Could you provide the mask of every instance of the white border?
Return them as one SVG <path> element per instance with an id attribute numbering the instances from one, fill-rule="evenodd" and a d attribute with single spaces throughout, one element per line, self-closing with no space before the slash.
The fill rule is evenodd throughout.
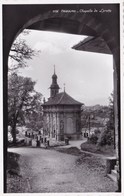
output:
<path id="1" fill-rule="evenodd" d="M 120 73 L 121 77 L 121 171 L 122 177 L 121 175 L 122 187 L 122 192 L 124 195 L 124 0 L 122 3 L 121 1 L 120 12 L 120 59 L 121 71 L 121 75 Z"/>
<path id="2" fill-rule="evenodd" d="M 124 1 L 122 0 L 102 0 L 104 1 L 100 0 L 76 0 L 78 1 L 74 0 L 46 0 L 48 1 L 44 0 L 34 0 L 36 1 L 32 0 L 1 0 L 1 4 L 74 4 L 72 3 L 79 4 L 96 4 L 94 3 L 98 4 L 102 4 L 106 3 L 104 4 L 117 3 L 121 3 Z"/>
<path id="3" fill-rule="evenodd" d="M 0 193 L 3 192 L 3 79 L 2 81 L 3 77 L 3 63 L 2 56 L 3 58 L 2 51 L 2 7 L 0 4 L 0 66 L 1 64 L 0 69 L 0 134 L 1 132 L 0 137 L 0 156 L 1 154 L 0 159 L 0 175 L 1 173 L 0 180 Z"/>
<path id="4" fill-rule="evenodd" d="M 0 133 L 1 131 L 0 140 L 0 187 L 0 195 L 3 195 L 3 148 L 3 101 L 3 83 L 2 79 L 3 73 L 2 52 L 2 5 L 5 4 L 75 4 L 73 3 L 78 4 L 104 4 L 102 3 L 108 4 L 113 3 L 111 4 L 118 3 L 120 4 L 120 39 L 121 63 L 121 123 L 121 149 L 122 149 L 124 149 L 124 122 L 123 124 L 124 116 L 124 43 L 124 32 L 123 34 L 124 28 L 123 23 L 124 11 L 123 13 L 124 5 L 124 1 L 122 0 L 102 0 L 104 1 L 98 0 L 51 0 L 25 0 L 1 0 L 0 5 L 0 52 L 0 64 L 1 62 L 0 71 L 0 118 Z M 86 196 L 99 195 L 105 195 L 112 196 L 116 195 L 117 196 L 124 195 L 124 155 L 123 157 L 124 151 L 122 150 L 121 153 L 121 162 L 122 182 L 122 192 L 120 193 L 59 193 L 60 194 L 59 195 L 68 196 L 72 195 L 73 196 L 77 195 L 78 196 L 83 196 L 88 195 Z M 40 195 L 47 195 L 56 196 L 59 194 L 58 193 L 38 193 L 39 196 Z M 32 195 L 29 193 L 25 194 L 25 196 Z M 15 195 L 15 194 L 5 194 L 8 195 Z M 16 194 L 17 195 L 22 195 L 21 193 L 19 194 L 20 193 Z M 31 194 L 37 195 L 37 194 L 33 193 Z"/>

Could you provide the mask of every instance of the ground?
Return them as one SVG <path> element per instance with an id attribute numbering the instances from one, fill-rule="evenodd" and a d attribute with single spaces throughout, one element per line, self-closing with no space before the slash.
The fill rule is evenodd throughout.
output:
<path id="1" fill-rule="evenodd" d="M 20 170 L 20 175 L 16 179 L 16 187 L 18 184 L 18 188 L 17 192 L 24 192 L 43 193 L 54 192 L 52 193 L 59 192 L 114 192 L 117 190 L 117 186 L 110 179 L 105 176 L 105 165 L 104 161 L 99 158 L 95 158 L 90 155 L 86 155 L 82 154 L 77 156 L 60 152 L 55 150 L 47 149 L 35 148 L 21 147 L 19 148 L 10 148 L 9 151 L 17 153 L 21 155 L 19 160 Z M 12 179 L 11 175 L 8 179 L 9 182 L 9 179 L 12 187 Z M 15 192 L 11 189 L 8 185 L 8 192 Z"/>
<path id="2" fill-rule="evenodd" d="M 95 144 L 93 144 L 89 141 L 85 141 L 87 142 L 83 142 L 81 145 L 81 149 L 85 151 L 97 154 L 100 154 L 106 156 L 115 156 L 116 153 L 113 145 L 110 145 L 98 146 Z"/>

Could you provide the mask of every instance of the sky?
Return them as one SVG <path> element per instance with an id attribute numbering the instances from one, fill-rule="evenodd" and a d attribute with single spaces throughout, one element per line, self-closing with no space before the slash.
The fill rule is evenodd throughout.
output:
<path id="1" fill-rule="evenodd" d="M 27 36 L 19 35 L 26 40 L 27 44 L 34 49 L 41 51 L 38 56 L 33 57 L 33 59 L 27 61 L 28 67 L 23 69 L 20 69 L 19 74 L 24 76 L 29 77 L 36 81 L 35 89 L 39 92 L 43 94 L 46 99 L 50 96 L 50 90 L 49 88 L 52 82 L 52 77 L 54 70 L 54 64 L 55 66 L 56 73 L 58 77 L 58 83 L 60 87 L 60 93 L 64 88 L 64 82 L 65 84 L 65 91 L 76 100 L 81 102 L 88 106 L 97 104 L 104 105 L 108 105 L 109 101 L 108 98 L 113 90 L 113 60 L 112 55 L 80 51 L 72 49 L 73 46 L 83 40 L 86 36 L 52 32 L 44 31 L 40 31 L 32 30 Z"/>

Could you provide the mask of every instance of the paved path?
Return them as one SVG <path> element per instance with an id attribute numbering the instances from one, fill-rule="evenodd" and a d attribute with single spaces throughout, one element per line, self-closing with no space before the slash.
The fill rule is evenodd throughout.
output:
<path id="1" fill-rule="evenodd" d="M 78 165 L 76 165 L 76 161 L 78 157 L 73 155 L 57 152 L 59 151 L 45 149 L 35 148 L 26 148 L 23 147 L 19 148 L 10 148 L 9 151 L 14 152 L 15 152 L 21 155 L 20 162 L 21 174 L 23 178 L 22 178 L 25 184 L 25 189 L 22 185 L 22 192 L 30 192 L 37 193 L 54 192 L 52 193 L 59 192 L 110 192 L 115 191 L 117 187 L 114 184 L 109 178 L 105 177 L 100 169 L 89 167 L 89 166 L 85 161 L 84 164 Z"/>
<path id="2" fill-rule="evenodd" d="M 77 147 L 79 149 L 81 149 L 81 144 L 86 142 L 87 140 L 88 139 L 84 139 L 82 140 L 69 140 L 69 145 L 62 146 L 63 149 L 64 148 Z M 60 147 L 61 149 L 61 146 L 59 146 Z"/>
<path id="3" fill-rule="evenodd" d="M 69 141 L 69 145 L 61 146 L 56 147 L 59 148 L 64 148 L 77 147 L 80 151 L 88 154 L 91 155 L 98 157 L 99 157 L 106 160 L 108 158 L 115 158 L 116 160 L 116 156 L 105 155 L 97 153 L 90 152 L 83 150 L 81 150 L 81 144 L 86 142 L 88 140 L 85 138 L 82 140 L 71 140 Z"/>

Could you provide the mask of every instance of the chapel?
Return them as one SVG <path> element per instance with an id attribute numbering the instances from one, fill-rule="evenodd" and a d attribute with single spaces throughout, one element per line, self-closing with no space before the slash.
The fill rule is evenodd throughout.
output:
<path id="1" fill-rule="evenodd" d="M 57 76 L 55 72 L 55 67 L 54 69 L 54 73 L 52 76 L 52 83 L 50 87 L 50 96 L 46 102 L 44 99 L 43 108 L 43 130 L 45 134 L 49 136 L 49 138 L 54 139 L 58 141 L 62 141 L 66 138 L 68 138 L 72 140 L 77 139 L 81 139 L 82 135 L 81 134 L 81 107 L 83 104 L 73 98 L 69 95 L 67 93 L 65 90 L 65 86 L 63 92 L 59 92 L 60 88 L 57 82 Z"/>

